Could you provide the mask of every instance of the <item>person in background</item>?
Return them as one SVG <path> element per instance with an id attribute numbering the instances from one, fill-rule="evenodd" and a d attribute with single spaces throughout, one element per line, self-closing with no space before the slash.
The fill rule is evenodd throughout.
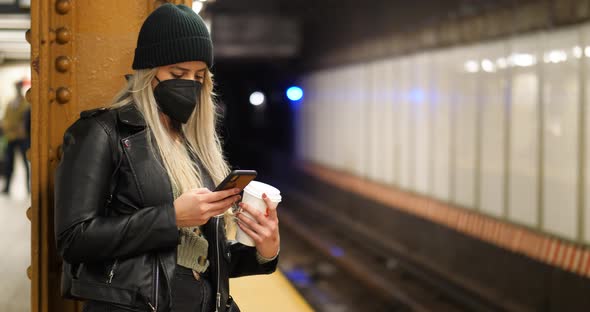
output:
<path id="1" fill-rule="evenodd" d="M 29 172 L 28 163 L 26 157 L 26 152 L 29 147 L 29 139 L 25 121 L 27 113 L 30 109 L 30 106 L 23 95 L 22 91 L 24 79 L 15 83 L 16 93 L 16 97 L 8 103 L 1 125 L 5 137 L 7 141 L 4 160 L 5 162 L 5 172 L 6 182 L 2 192 L 9 195 L 13 171 L 16 151 L 19 150 L 24 161 L 27 175 L 27 188 L 30 193 Z"/>

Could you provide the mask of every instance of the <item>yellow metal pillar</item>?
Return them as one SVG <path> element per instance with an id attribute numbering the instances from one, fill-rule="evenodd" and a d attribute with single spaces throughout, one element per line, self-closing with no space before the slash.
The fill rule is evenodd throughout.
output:
<path id="1" fill-rule="evenodd" d="M 80 111 L 94 107 L 106 106 L 124 82 L 124 74 L 131 72 L 131 63 L 139 29 L 147 14 L 165 1 L 141 0 L 103 0 L 99 1 L 73 0 L 38 0 L 31 3 L 31 28 L 27 33 L 27 39 L 31 45 L 31 69 L 32 85 L 26 96 L 32 104 L 32 138 L 30 156 L 32 171 L 32 181 L 31 207 L 26 213 L 31 222 L 31 265 L 26 273 L 31 279 L 31 312 L 57 311 L 64 312 L 81 311 L 81 303 L 62 299 L 60 293 L 61 261 L 55 250 L 53 227 L 53 179 L 55 168 L 59 161 L 63 133 L 70 124 L 77 119 Z M 170 2 L 191 5 L 191 0 L 175 0 Z"/>

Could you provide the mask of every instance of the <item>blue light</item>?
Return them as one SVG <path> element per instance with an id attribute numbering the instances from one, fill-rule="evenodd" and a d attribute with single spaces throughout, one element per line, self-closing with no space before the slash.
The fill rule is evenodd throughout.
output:
<path id="1" fill-rule="evenodd" d="M 303 90 L 300 88 L 296 86 L 294 86 L 289 88 L 288 88 L 286 93 L 288 98 L 292 101 L 298 101 L 302 99 L 303 95 Z"/>
<path id="2" fill-rule="evenodd" d="M 415 88 L 410 91 L 410 95 L 409 95 L 411 103 L 422 103 L 426 98 L 424 91 L 418 88 Z"/>
<path id="3" fill-rule="evenodd" d="M 307 287 L 311 285 L 311 278 L 307 272 L 302 269 L 295 268 L 284 272 L 287 278 L 296 285 L 300 287 Z"/>

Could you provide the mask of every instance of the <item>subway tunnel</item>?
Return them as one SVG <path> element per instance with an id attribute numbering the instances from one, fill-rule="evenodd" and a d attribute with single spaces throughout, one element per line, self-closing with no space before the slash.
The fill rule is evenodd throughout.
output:
<path id="1" fill-rule="evenodd" d="M 217 129 L 230 169 L 258 171 L 256 179 L 280 189 L 282 199 L 277 209 L 280 226 L 280 258 L 277 271 L 270 275 L 231 279 L 230 292 L 243 311 L 587 311 L 590 306 L 590 96 L 590 0 L 466 1 L 355 1 L 231 0 L 117 1 L 87 2 L 74 0 L 0 1 L 0 48 L 1 186 L 6 187 L 8 167 L 13 167 L 11 188 L 0 199 L 3 234 L 0 245 L 6 253 L 0 290 L 0 311 L 82 311 L 82 302 L 60 297 L 62 263 L 53 238 L 54 175 L 61 158 L 62 135 L 84 110 L 108 106 L 131 72 L 131 63 L 139 29 L 146 16 L 164 2 L 189 5 L 206 21 L 214 47 L 213 79 L 219 121 Z M 26 160 L 8 136 L 6 120 L 17 97 L 32 107 Z M 30 168 L 30 194 L 27 187 L 27 168 Z"/>

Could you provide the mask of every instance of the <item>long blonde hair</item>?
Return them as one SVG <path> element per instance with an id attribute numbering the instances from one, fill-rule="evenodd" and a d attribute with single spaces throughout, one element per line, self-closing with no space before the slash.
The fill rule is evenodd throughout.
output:
<path id="1" fill-rule="evenodd" d="M 151 84 L 158 70 L 157 68 L 136 70 L 129 80 L 127 84 L 114 98 L 111 108 L 118 108 L 135 103 L 142 114 L 152 133 L 148 132 L 148 142 L 154 151 L 150 135 L 153 134 L 157 145 L 157 151 L 162 159 L 172 184 L 179 194 L 198 187 L 203 187 L 203 178 L 195 167 L 184 144 L 173 140 L 160 120 L 159 113 Z M 230 171 L 229 165 L 224 157 L 220 139 L 216 130 L 217 122 L 219 117 L 214 99 L 212 74 L 206 69 L 200 98 L 200 102 L 186 124 L 182 124 L 182 129 L 190 150 L 196 155 L 210 175 L 215 185 L 221 182 Z M 228 218 L 225 225 L 229 225 Z M 228 211 L 226 217 L 230 216 Z"/>

